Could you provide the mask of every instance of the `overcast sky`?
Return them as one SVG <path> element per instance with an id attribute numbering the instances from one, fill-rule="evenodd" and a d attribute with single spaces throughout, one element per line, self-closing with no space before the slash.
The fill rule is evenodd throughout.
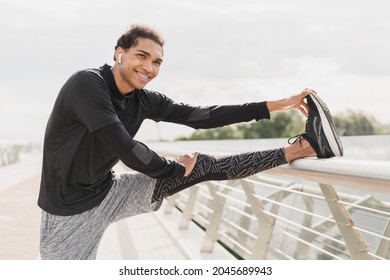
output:
<path id="1" fill-rule="evenodd" d="M 166 40 L 164 60 L 159 76 L 147 88 L 159 91 L 178 101 L 197 105 L 230 104 L 283 98 L 294 94 L 307 87 L 316 89 L 334 114 L 350 109 L 364 112 L 385 123 L 390 123 L 389 105 L 390 81 L 390 0 L 300 0 L 294 1 L 268 0 L 144 0 L 140 1 L 124 0 L 101 1 L 97 0 L 23 0 L 0 0 L 0 74 L 0 141 L 41 141 L 49 114 L 59 89 L 70 75 L 83 68 L 98 67 L 106 63 L 111 64 L 116 41 L 131 23 L 143 23 L 153 26 L 161 32 Z M 192 130 L 170 125 L 157 126 L 153 123 L 147 123 L 138 136 L 139 141 L 161 138 L 169 139 L 180 134 L 189 134 Z"/>

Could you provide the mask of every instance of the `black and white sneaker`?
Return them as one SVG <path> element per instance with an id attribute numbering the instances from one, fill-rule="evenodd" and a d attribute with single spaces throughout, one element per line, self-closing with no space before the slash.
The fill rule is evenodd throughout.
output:
<path id="1" fill-rule="evenodd" d="M 321 100 L 317 94 L 311 93 L 306 97 L 309 108 L 308 118 L 306 122 L 306 128 L 304 133 L 299 136 L 301 136 L 308 141 L 317 154 L 317 158 L 328 158 L 336 156 L 343 157 L 343 147 L 335 126 L 332 119 L 331 114 L 328 108 L 325 103 Z"/>

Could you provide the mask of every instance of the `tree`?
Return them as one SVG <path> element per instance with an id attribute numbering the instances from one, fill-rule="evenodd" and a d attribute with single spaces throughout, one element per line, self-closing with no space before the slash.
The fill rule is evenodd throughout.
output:
<path id="1" fill-rule="evenodd" d="M 262 120 L 245 124 L 225 126 L 223 127 L 213 129 L 197 130 L 188 137 L 180 137 L 175 140 L 206 140 L 229 139 L 246 139 L 269 138 L 273 138 L 290 137 L 303 132 L 304 128 L 304 120 L 297 111 L 285 112 L 273 113 L 270 120 Z"/>
<path id="2" fill-rule="evenodd" d="M 356 112 L 349 110 L 347 112 L 334 116 L 334 121 L 336 128 L 337 126 L 338 131 L 341 136 L 366 135 L 371 135 L 375 134 L 375 125 L 379 125 L 374 119 L 374 118 L 366 115 L 361 112 Z"/>
<path id="3" fill-rule="evenodd" d="M 257 122 L 253 122 L 249 124 L 239 125 L 238 128 L 243 131 L 242 134 L 244 139 L 265 138 L 275 138 L 290 137 L 302 133 L 304 129 L 304 121 L 300 114 L 296 111 L 290 111 L 288 112 L 283 112 L 273 113 L 270 120 L 261 120 Z"/>
<path id="4" fill-rule="evenodd" d="M 249 139 L 272 138 L 288 138 L 299 134 L 303 132 L 305 128 L 305 120 L 299 112 L 295 111 L 271 113 L 271 120 L 261 120 L 257 122 L 252 122 L 244 124 L 234 125 L 214 129 L 198 130 L 188 137 L 181 137 L 175 140 L 206 140 L 229 139 Z M 367 135 L 371 135 L 390 134 L 390 125 L 381 124 L 372 117 L 360 112 L 349 110 L 347 112 L 332 116 L 340 136 Z"/>

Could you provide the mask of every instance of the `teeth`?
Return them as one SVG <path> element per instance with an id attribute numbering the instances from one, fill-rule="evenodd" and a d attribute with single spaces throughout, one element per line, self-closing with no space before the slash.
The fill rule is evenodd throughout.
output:
<path id="1" fill-rule="evenodd" d="M 138 76 L 140 76 L 142 79 L 147 80 L 149 79 L 149 77 L 145 75 L 141 74 L 143 73 L 136 72 Z"/>

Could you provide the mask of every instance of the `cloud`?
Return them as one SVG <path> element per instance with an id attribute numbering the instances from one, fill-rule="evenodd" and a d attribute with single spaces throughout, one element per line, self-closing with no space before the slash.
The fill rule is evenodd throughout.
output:
<path id="1" fill-rule="evenodd" d="M 390 60 L 389 54 L 390 44 L 390 18 L 387 14 L 390 9 L 390 2 L 383 0 L 326 0 L 313 1 L 305 0 L 285 1 L 247 0 L 243 1 L 227 0 L 210 1 L 206 0 L 148 0 L 138 1 L 116 0 L 110 1 L 74 0 L 70 1 L 60 0 L 0 0 L 0 56 L 1 66 L 0 96 L 6 95 L 13 100 L 13 105 L 22 101 L 32 107 L 25 111 L 25 118 L 45 119 L 51 110 L 52 103 L 59 89 L 68 77 L 77 70 L 113 62 L 112 57 L 116 40 L 131 23 L 144 23 L 156 27 L 166 38 L 164 63 L 159 77 L 149 86 L 181 101 L 200 104 L 233 103 L 284 97 L 308 86 L 317 88 L 330 96 L 329 101 L 345 108 L 350 104 L 356 108 L 364 106 L 372 113 L 390 122 L 386 109 L 376 105 L 374 97 L 381 98 L 389 92 Z M 10 109 L 0 111 L 0 118 L 5 118 Z M 371 85 L 370 100 L 364 94 Z M 352 103 L 347 98 L 351 94 L 355 96 Z M 20 121 L 17 129 L 23 129 Z M 2 128 L 9 125 L 2 123 Z"/>

